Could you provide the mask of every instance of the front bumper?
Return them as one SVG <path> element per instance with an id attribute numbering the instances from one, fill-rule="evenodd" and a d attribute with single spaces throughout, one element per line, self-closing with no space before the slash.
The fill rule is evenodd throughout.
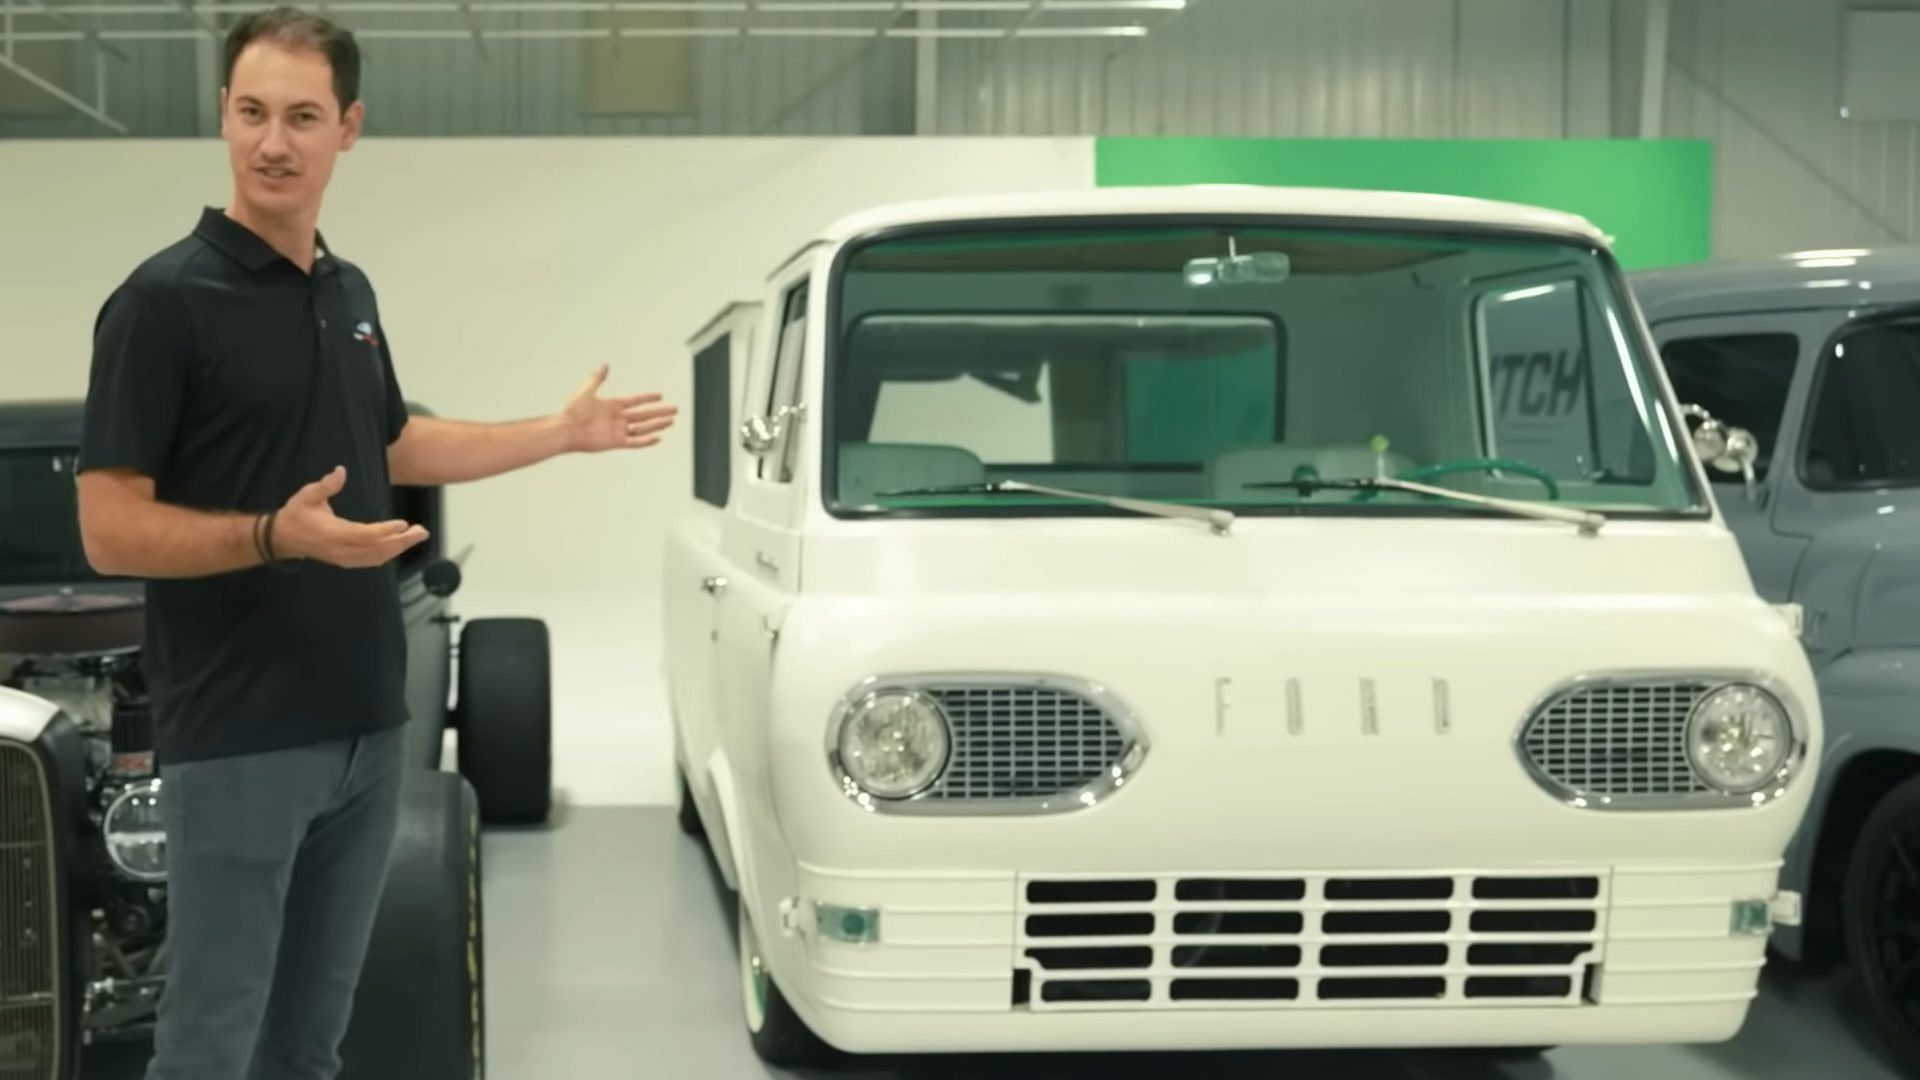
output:
<path id="1" fill-rule="evenodd" d="M 789 899 L 776 977 L 797 1011 L 823 1039 L 852 1053 L 1465 1046 L 1720 1041 L 1742 1025 L 1765 961 L 1768 920 L 1752 920 L 1756 905 L 1790 919 L 1795 897 L 1776 893 L 1779 863 L 1762 864 L 1575 867 L 1511 871 L 1434 868 L 1358 873 L 1031 874 L 946 872 L 869 874 L 799 866 L 800 896 Z M 878 910 L 880 940 L 868 945 L 831 940 L 813 915 L 819 904 Z"/>

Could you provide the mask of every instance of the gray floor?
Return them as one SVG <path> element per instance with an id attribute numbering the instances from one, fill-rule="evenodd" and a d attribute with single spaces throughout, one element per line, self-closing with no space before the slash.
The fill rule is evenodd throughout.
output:
<path id="1" fill-rule="evenodd" d="M 680 836 L 666 810 L 576 809 L 562 812 L 551 830 L 488 835 L 485 851 L 490 1076 L 495 1080 L 543 1080 L 548 1077 L 748 1080 L 799 1075 L 769 1069 L 756 1061 L 739 1026 L 731 915 L 704 851 Z M 1733 1042 L 1709 1047 L 1570 1048 L 1540 1060 L 1502 1063 L 1449 1054 L 1301 1053 L 889 1059 L 859 1062 L 813 1076 L 858 1080 L 1143 1080 L 1176 1076 L 1192 1080 L 1248 1080 L 1281 1076 L 1336 1076 L 1360 1080 L 1795 1080 L 1811 1076 L 1896 1080 L 1857 1019 L 1864 1012 L 1844 978 L 1811 979 L 1771 969 L 1747 1026 Z"/>

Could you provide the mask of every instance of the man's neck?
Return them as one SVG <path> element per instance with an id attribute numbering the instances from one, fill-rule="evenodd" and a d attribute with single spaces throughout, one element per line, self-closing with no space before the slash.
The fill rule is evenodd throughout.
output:
<path id="1" fill-rule="evenodd" d="M 225 212 L 228 217 L 250 230 L 306 273 L 311 273 L 315 260 L 317 215 L 303 215 L 299 217 L 285 217 L 256 213 L 235 197 Z"/>

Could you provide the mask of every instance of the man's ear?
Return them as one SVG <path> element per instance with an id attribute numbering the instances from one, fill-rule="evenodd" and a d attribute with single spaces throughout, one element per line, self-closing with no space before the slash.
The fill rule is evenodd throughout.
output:
<path id="1" fill-rule="evenodd" d="M 358 100 L 348 108 L 343 116 L 343 137 L 341 150 L 351 150 L 359 138 L 363 128 L 365 112 L 364 103 Z"/>
<path id="2" fill-rule="evenodd" d="M 230 91 L 228 87 L 222 86 L 219 91 L 219 125 L 221 137 L 225 137 L 227 130 L 227 120 Z"/>

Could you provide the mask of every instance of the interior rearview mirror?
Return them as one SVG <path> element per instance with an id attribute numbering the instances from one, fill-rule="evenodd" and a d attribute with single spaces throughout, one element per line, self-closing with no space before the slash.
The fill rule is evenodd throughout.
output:
<path id="1" fill-rule="evenodd" d="M 1195 258 L 1185 264 L 1183 274 L 1188 286 L 1201 288 L 1247 284 L 1277 284 L 1285 282 L 1290 276 L 1291 266 L 1289 256 L 1280 252 L 1264 252 L 1241 254 L 1237 252 L 1228 256 Z"/>

